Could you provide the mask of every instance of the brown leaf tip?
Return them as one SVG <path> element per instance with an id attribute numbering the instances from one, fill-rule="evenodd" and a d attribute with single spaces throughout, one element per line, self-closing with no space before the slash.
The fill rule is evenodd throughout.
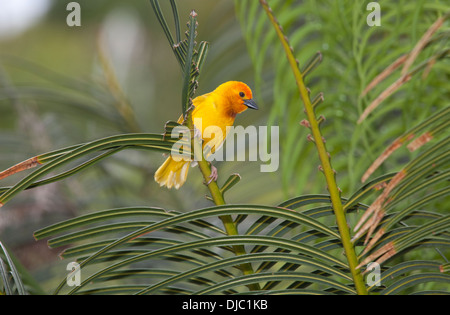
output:
<path id="1" fill-rule="evenodd" d="M 378 191 L 383 189 L 388 186 L 387 182 L 384 182 L 380 183 L 376 185 L 375 185 L 373 189 L 376 191 Z"/>
<path id="2" fill-rule="evenodd" d="M 33 168 L 41 164 L 39 161 L 37 156 L 31 158 L 17 164 L 11 167 L 4 171 L 0 172 L 0 180 L 10 176 L 14 174 L 28 169 Z"/>
<path id="3" fill-rule="evenodd" d="M 425 144 L 433 139 L 433 137 L 430 132 L 426 132 L 414 140 L 410 143 L 409 143 L 407 147 L 410 152 L 412 152 L 416 150 Z"/>

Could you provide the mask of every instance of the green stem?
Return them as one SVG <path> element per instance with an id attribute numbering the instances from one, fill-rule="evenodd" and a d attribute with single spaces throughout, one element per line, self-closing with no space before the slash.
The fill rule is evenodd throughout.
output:
<path id="1" fill-rule="evenodd" d="M 343 245 L 355 286 L 358 294 L 363 295 L 367 295 L 367 289 L 360 271 L 357 269 L 358 263 L 357 255 L 351 242 L 350 234 L 340 196 L 340 192 L 335 180 L 335 173 L 331 166 L 331 163 L 319 127 L 309 96 L 309 93 L 303 81 L 303 76 L 298 67 L 298 63 L 288 42 L 287 38 L 283 33 L 282 29 L 273 14 L 271 9 L 265 0 L 260 0 L 260 3 L 268 16 L 286 53 L 288 61 L 293 72 L 300 94 L 304 104 L 306 113 L 322 166 L 325 175 L 332 204 L 341 237 L 341 241 Z"/>
<path id="2" fill-rule="evenodd" d="M 224 197 L 216 181 L 210 181 L 211 169 L 209 162 L 204 158 L 201 141 L 194 137 L 193 126 L 191 115 L 191 111 L 189 110 L 187 122 L 188 128 L 193 131 L 191 132 L 192 142 L 191 147 L 194 148 L 194 156 L 197 163 L 206 183 L 209 182 L 207 185 L 214 203 L 218 206 L 226 204 Z M 240 235 L 239 234 L 235 223 L 230 215 L 225 215 L 219 217 L 223 223 L 227 235 L 232 236 Z M 253 268 L 250 263 L 246 263 L 239 266 L 244 275 L 254 274 Z M 247 254 L 243 245 L 234 245 L 233 249 L 236 255 L 244 255 Z M 247 286 L 251 290 L 261 290 L 258 283 Z"/>

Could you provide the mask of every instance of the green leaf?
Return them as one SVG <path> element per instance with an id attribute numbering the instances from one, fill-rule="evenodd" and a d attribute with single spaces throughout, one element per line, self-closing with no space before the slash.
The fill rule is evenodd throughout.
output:
<path id="1" fill-rule="evenodd" d="M 229 176 L 229 177 L 225 182 L 221 188 L 220 190 L 222 194 L 223 194 L 235 185 L 241 180 L 241 176 L 238 174 L 233 174 Z"/>
<path id="2" fill-rule="evenodd" d="M 450 272 L 450 263 L 444 263 L 446 264 L 442 264 L 439 268 L 441 272 L 445 273 Z"/>
<path id="3" fill-rule="evenodd" d="M 330 197 L 327 195 L 306 195 L 302 196 L 299 196 L 288 200 L 278 205 L 281 207 L 291 209 L 296 209 L 305 205 L 311 204 L 314 203 L 323 203 L 330 204 L 331 202 Z"/>
<path id="4" fill-rule="evenodd" d="M 49 184 L 58 181 L 62 180 L 84 170 L 85 169 L 118 152 L 126 148 L 124 147 L 118 147 L 103 153 L 94 158 L 91 159 L 81 164 L 80 165 L 60 174 L 47 178 L 43 180 L 37 181 L 33 183 L 24 189 L 30 189 Z M 13 187 L 0 187 L 0 194 L 5 192 L 11 189 Z"/>
<path id="5" fill-rule="evenodd" d="M 327 261 L 342 267 L 346 269 L 346 265 L 332 256 L 313 247 L 303 244 L 285 239 L 260 236 L 228 236 L 226 237 L 213 238 L 188 242 L 182 244 L 171 246 L 156 250 L 126 259 L 102 269 L 98 271 L 84 280 L 79 287 L 74 288 L 70 293 L 74 293 L 88 284 L 100 276 L 122 267 L 142 260 L 153 259 L 162 255 L 167 255 L 185 250 L 204 247 L 218 247 L 225 246 L 259 244 L 257 245 L 271 246 L 305 254 L 318 259 Z M 141 229 L 122 238 L 110 244 L 80 263 L 80 267 L 84 267 L 98 257 L 120 244 L 128 240 L 133 239 L 147 229 Z M 66 283 L 65 280 L 60 283 L 55 293 L 59 292 Z"/>
<path id="6" fill-rule="evenodd" d="M 14 281 L 14 285 L 16 290 L 19 295 L 26 295 L 27 292 L 23 283 L 20 275 L 16 268 L 14 263 L 11 258 L 7 250 L 4 245 L 0 241 L 0 254 L 5 257 L 6 263 L 0 258 L 0 273 L 2 276 L 3 283 L 6 295 L 12 295 L 14 288 L 10 284 L 9 278 L 11 274 Z"/>
<path id="7" fill-rule="evenodd" d="M 176 40 L 177 42 L 181 41 L 181 33 L 180 24 L 176 2 L 175 0 L 170 0 L 170 2 L 172 9 L 175 26 L 176 34 Z"/>
<path id="8" fill-rule="evenodd" d="M 199 71 L 194 69 L 194 53 L 195 41 L 197 25 L 197 14 L 195 11 L 191 11 L 190 17 L 188 25 L 187 40 L 187 49 L 184 66 L 183 73 L 182 98 L 182 110 L 183 116 L 185 116 L 190 105 L 190 100 L 193 94 L 191 91 L 196 83 L 192 79 L 192 75 L 193 71 Z"/>
<path id="9" fill-rule="evenodd" d="M 319 52 L 317 52 L 312 58 L 305 63 L 301 71 L 301 72 L 305 78 L 309 73 L 310 73 L 321 63 L 322 59 L 322 54 Z"/>
<path id="10" fill-rule="evenodd" d="M 174 44 L 174 40 L 166 21 L 159 5 L 159 1 L 157 0 L 150 0 L 150 2 L 159 22 L 160 23 L 167 38 L 171 46 L 175 45 Z M 172 0 L 171 2 L 172 6 L 174 15 L 175 22 L 178 26 L 176 29 L 178 39 L 180 31 L 179 28 L 179 23 L 178 16 L 176 13 L 176 9 L 175 4 Z"/>
<path id="11" fill-rule="evenodd" d="M 334 288 L 350 294 L 357 294 L 354 290 L 338 282 L 326 277 L 309 273 L 297 272 L 283 272 L 281 273 L 260 273 L 242 276 L 234 279 L 222 282 L 216 285 L 211 286 L 203 290 L 195 292 L 196 295 L 211 294 L 215 294 L 228 289 L 247 285 L 253 283 L 259 283 L 267 281 L 286 281 L 290 282 L 303 281 L 319 284 Z"/>
<path id="12" fill-rule="evenodd" d="M 450 275 L 441 273 L 419 273 L 421 274 L 416 274 L 408 276 L 394 283 L 385 289 L 380 292 L 381 294 L 386 295 L 400 294 L 401 292 L 410 287 L 421 283 L 440 282 L 450 284 Z"/>
<path id="13" fill-rule="evenodd" d="M 429 171 L 425 174 L 421 174 L 420 178 L 414 178 L 409 185 L 403 185 L 392 194 L 391 198 L 391 202 L 387 205 L 386 210 L 395 209 L 395 207 L 399 202 L 429 189 L 434 185 L 445 181 L 450 179 L 450 170 L 445 170 L 443 171 L 439 171 L 427 176 Z"/>
<path id="14" fill-rule="evenodd" d="M 347 280 L 351 281 L 351 278 L 340 270 L 303 256 L 301 256 L 283 253 L 262 253 L 258 254 L 244 255 L 232 257 L 215 262 L 190 270 L 181 273 L 158 283 L 138 293 L 139 294 L 149 294 L 166 286 L 191 277 L 198 276 L 203 273 L 216 270 L 218 268 L 223 268 L 229 266 L 238 266 L 245 262 L 273 261 L 278 262 L 289 262 L 303 265 L 307 265 L 327 272 L 341 277 Z"/>
<path id="15" fill-rule="evenodd" d="M 393 215 L 389 217 L 384 225 L 384 230 L 388 230 L 407 216 L 416 209 L 418 209 L 421 207 L 434 200 L 444 198 L 450 193 L 450 188 L 444 188 L 424 197 L 408 206 L 408 207 L 402 210 L 398 211 Z"/>
<path id="16" fill-rule="evenodd" d="M 64 150 L 57 151 L 58 154 L 44 155 L 48 162 L 24 178 L 13 187 L 4 192 L 0 197 L 0 206 L 8 201 L 18 193 L 28 188 L 35 181 L 39 178 L 70 162 L 87 155 L 99 151 L 114 149 L 119 147 L 147 149 L 177 154 L 179 153 L 172 149 L 175 140 L 165 139 L 162 135 L 154 134 L 124 134 L 105 138 L 93 141 L 89 143 L 72 147 L 73 149 L 68 152 Z M 78 167 L 77 171 L 81 170 L 85 167 Z"/>
<path id="17" fill-rule="evenodd" d="M 95 242 L 89 242 L 89 243 L 71 247 L 63 250 L 63 251 L 59 256 L 66 259 L 73 258 L 77 258 L 78 260 L 82 259 L 79 257 L 87 256 L 91 254 L 96 252 L 114 241 L 114 239 L 108 239 Z M 166 246 L 170 246 L 181 243 L 180 241 L 158 238 L 140 237 L 139 239 L 132 240 L 127 243 L 129 247 L 145 246 L 148 248 Z"/>
<path id="18" fill-rule="evenodd" d="M 420 272 L 427 271 L 440 271 L 441 263 L 435 261 L 415 260 L 411 260 L 413 261 L 408 261 L 400 263 L 382 272 L 380 279 L 380 284 L 384 286 L 388 283 L 392 281 L 392 279 L 397 279 L 402 276 L 411 272 L 420 271 Z M 372 286 L 367 289 L 370 290 L 376 288 L 376 286 Z"/>
<path id="19" fill-rule="evenodd" d="M 104 222 L 108 220 L 121 220 L 125 218 L 130 218 L 138 216 L 143 217 L 150 217 L 154 219 L 172 217 L 176 215 L 175 213 L 167 212 L 163 209 L 150 207 L 123 207 L 125 208 L 110 209 L 96 212 L 84 215 L 61 222 L 52 225 L 39 230 L 34 233 L 34 238 L 38 240 L 73 229 L 83 226 L 99 222 Z"/>
<path id="20" fill-rule="evenodd" d="M 85 290 L 81 292 L 79 292 L 79 294 L 86 295 L 108 295 L 121 294 L 128 295 L 132 294 L 137 291 L 141 290 L 145 288 L 145 285 L 141 285 L 136 284 L 132 285 L 123 285 L 104 287 L 87 290 Z"/>
<path id="21" fill-rule="evenodd" d="M 346 211 L 361 202 L 371 194 L 375 191 L 378 191 L 396 175 L 396 173 L 389 173 L 376 178 L 360 187 L 345 203 L 344 208 Z"/>
<path id="22" fill-rule="evenodd" d="M 225 192 L 232 188 L 235 185 L 241 180 L 241 176 L 238 174 L 231 174 L 220 189 L 220 191 L 224 197 Z M 206 199 L 213 201 L 213 200 L 210 196 L 206 196 Z M 236 220 L 238 221 L 241 219 L 240 217 Z"/>
<path id="23" fill-rule="evenodd" d="M 198 50 L 196 53 L 196 59 L 195 61 L 196 65 L 197 70 L 198 68 L 198 73 L 201 73 L 202 68 L 205 63 L 207 54 L 209 50 L 209 43 L 204 41 L 203 41 L 201 42 L 200 42 Z"/>
<path id="24" fill-rule="evenodd" d="M 450 215 L 447 215 L 416 228 L 410 232 L 401 237 L 395 241 L 395 248 L 400 251 L 419 242 L 432 235 L 438 234 L 442 232 L 450 230 Z"/>

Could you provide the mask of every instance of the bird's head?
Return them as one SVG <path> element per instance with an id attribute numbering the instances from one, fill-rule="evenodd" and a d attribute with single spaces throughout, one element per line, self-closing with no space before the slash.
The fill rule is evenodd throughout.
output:
<path id="1" fill-rule="evenodd" d="M 228 101 L 230 109 L 235 115 L 244 111 L 248 108 L 256 110 L 259 109 L 255 102 L 252 98 L 252 91 L 245 83 L 237 81 L 229 81 L 222 84 L 216 89 L 216 92 L 225 97 Z"/>

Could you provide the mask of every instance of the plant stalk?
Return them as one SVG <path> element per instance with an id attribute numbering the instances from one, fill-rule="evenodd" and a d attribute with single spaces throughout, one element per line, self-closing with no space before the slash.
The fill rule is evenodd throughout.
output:
<path id="1" fill-rule="evenodd" d="M 201 139 L 194 137 L 192 118 L 191 115 L 192 111 L 188 111 L 188 115 L 187 124 L 189 129 L 192 130 L 191 135 L 192 141 L 191 146 L 194 150 L 194 157 L 198 164 L 200 170 L 206 183 L 209 182 L 207 185 L 214 203 L 218 206 L 226 204 L 224 197 L 216 181 L 210 181 L 211 169 L 209 162 L 204 158 Z M 235 223 L 230 215 L 219 216 L 223 224 L 226 232 L 228 236 L 232 236 L 239 235 L 236 224 Z M 249 263 L 244 263 L 240 267 L 244 275 L 254 274 L 253 266 Z M 236 255 L 242 255 L 247 254 L 243 245 L 234 245 L 233 249 Z M 259 290 L 260 286 L 257 282 L 256 284 L 247 285 L 250 290 Z"/>
<path id="2" fill-rule="evenodd" d="M 289 63 L 294 75 L 305 109 L 306 114 L 309 121 L 312 134 L 319 156 L 328 187 L 333 208 L 341 237 L 341 241 L 343 245 L 355 286 L 357 293 L 361 295 L 368 295 L 361 272 L 357 269 L 358 261 L 356 253 L 352 243 L 349 230 L 340 196 L 340 192 L 335 179 L 335 173 L 332 168 L 329 156 L 325 146 L 324 142 L 314 110 L 309 97 L 309 93 L 304 83 L 302 74 L 299 69 L 298 62 L 295 57 L 292 49 L 288 42 L 288 38 L 284 35 L 280 25 L 274 16 L 272 10 L 265 0 L 260 0 L 260 3 L 268 16 L 270 21 L 274 28 L 286 54 Z"/>

